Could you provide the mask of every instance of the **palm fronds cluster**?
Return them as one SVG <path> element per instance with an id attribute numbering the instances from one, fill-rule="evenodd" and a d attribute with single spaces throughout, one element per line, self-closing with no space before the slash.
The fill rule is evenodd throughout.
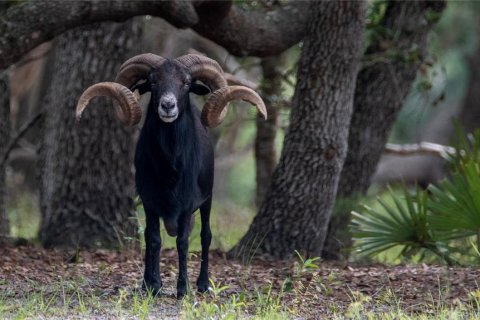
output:
<path id="1" fill-rule="evenodd" d="M 411 191 L 404 185 L 399 193 L 388 188 L 393 204 L 382 198 L 378 198 L 378 205 L 376 209 L 365 205 L 358 212 L 352 212 L 352 218 L 351 229 L 358 251 L 366 255 L 374 255 L 396 246 L 403 246 L 401 254 L 404 258 L 419 253 L 431 252 L 450 264 L 454 263 L 452 253 L 459 250 L 451 243 L 462 239 L 464 240 L 476 236 L 477 245 L 473 245 L 477 250 L 480 246 L 480 129 L 467 137 L 457 126 L 456 152 L 448 156 L 448 161 L 451 167 L 451 176 L 435 185 L 430 185 L 427 190 L 422 190 L 418 187 Z"/>

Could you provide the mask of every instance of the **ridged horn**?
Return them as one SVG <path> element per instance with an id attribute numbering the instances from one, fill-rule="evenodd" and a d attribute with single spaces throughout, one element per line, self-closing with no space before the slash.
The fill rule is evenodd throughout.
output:
<path id="1" fill-rule="evenodd" d="M 188 54 L 175 59 L 182 64 L 190 70 L 193 79 L 198 79 L 205 83 L 211 90 L 213 92 L 219 89 L 227 86 L 227 82 L 224 76 L 223 71 L 219 64 L 214 60 L 202 55 L 196 54 Z"/>
<path id="2" fill-rule="evenodd" d="M 144 54 L 137 55 L 129 59 L 123 63 L 117 76 L 115 81 L 127 87 L 130 87 L 141 79 L 146 77 L 150 70 L 159 66 L 165 61 L 165 58 L 151 53 L 146 53 Z"/>
<path id="3" fill-rule="evenodd" d="M 267 119 L 267 113 L 265 105 L 262 99 L 256 92 L 249 88 L 242 86 L 228 86 L 220 89 L 212 93 L 204 105 L 201 116 L 202 123 L 206 126 L 211 127 L 215 127 L 221 123 L 226 115 L 225 108 L 230 101 L 235 100 L 242 100 L 250 103 L 256 106 L 256 107 L 265 119 Z"/>
<path id="4" fill-rule="evenodd" d="M 117 116 L 121 122 L 128 126 L 134 126 L 141 120 L 142 112 L 138 102 L 138 99 L 132 91 L 123 85 L 113 82 L 101 82 L 91 86 L 85 90 L 79 99 L 76 109 L 76 117 L 79 121 L 83 112 L 92 98 L 100 96 L 107 96 L 113 98 L 116 103 L 114 103 Z"/>

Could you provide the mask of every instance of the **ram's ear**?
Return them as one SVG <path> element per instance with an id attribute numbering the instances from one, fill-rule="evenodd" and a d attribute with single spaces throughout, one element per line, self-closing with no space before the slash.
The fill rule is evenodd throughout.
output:
<path id="1" fill-rule="evenodd" d="M 197 95 L 206 95 L 210 93 L 210 89 L 207 86 L 197 82 L 192 83 L 192 84 L 189 91 Z"/>
<path id="2" fill-rule="evenodd" d="M 136 90 L 138 90 L 140 95 L 142 95 L 147 92 L 151 91 L 151 87 L 149 81 L 143 80 L 145 81 L 140 81 L 138 82 L 133 86 L 129 89 L 133 92 Z"/>

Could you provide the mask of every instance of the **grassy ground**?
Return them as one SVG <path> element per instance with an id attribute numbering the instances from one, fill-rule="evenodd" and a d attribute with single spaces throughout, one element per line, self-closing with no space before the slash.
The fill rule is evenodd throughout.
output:
<path id="1" fill-rule="evenodd" d="M 19 198 L 9 211 L 12 224 L 12 236 L 31 239 L 26 246 L 10 243 L 0 246 L 0 319 L 297 319 L 479 319 L 480 289 L 477 282 L 480 272 L 477 267 L 464 267 L 448 268 L 444 266 L 418 264 L 390 266 L 397 256 L 393 249 L 380 257 L 387 265 L 370 261 L 366 264 L 353 263 L 338 265 L 300 257 L 290 261 L 271 261 L 256 259 L 246 266 L 226 259 L 223 253 L 236 243 L 248 226 L 253 216 L 253 211 L 244 208 L 215 205 L 212 215 L 212 224 L 214 236 L 211 264 L 212 289 L 207 295 L 196 294 L 195 280 L 199 269 L 199 220 L 191 236 L 189 271 L 192 291 L 183 301 L 177 301 L 174 296 L 177 272 L 177 258 L 174 249 L 162 250 L 161 267 L 165 287 L 162 296 L 152 297 L 140 290 L 143 267 L 141 248 L 134 252 L 98 251 L 66 251 L 46 250 L 36 245 L 34 239 L 38 226 L 38 216 L 35 212 L 35 198 Z M 164 248 L 174 248 L 175 242 L 162 231 Z M 139 232 L 143 233 L 143 211 L 138 208 Z"/>
<path id="2" fill-rule="evenodd" d="M 402 265 L 391 267 L 378 264 L 365 266 L 359 265 L 337 265 L 299 257 L 291 261 L 269 261 L 255 258 L 248 267 L 226 259 L 221 251 L 211 252 L 212 291 L 202 295 L 195 292 L 195 279 L 199 269 L 199 255 L 192 252 L 189 263 L 189 272 L 193 290 L 183 301 L 177 301 L 174 296 L 177 272 L 177 259 L 175 250 L 162 251 L 161 266 L 164 290 L 160 297 L 151 297 L 140 290 L 143 265 L 141 252 L 87 251 L 68 251 L 46 250 L 32 244 L 25 245 L 5 244 L 0 249 L 0 319 L 228 319 L 479 319 L 478 306 L 480 299 L 480 290 L 477 283 L 480 275 L 480 270 L 470 268 L 418 265 Z"/>

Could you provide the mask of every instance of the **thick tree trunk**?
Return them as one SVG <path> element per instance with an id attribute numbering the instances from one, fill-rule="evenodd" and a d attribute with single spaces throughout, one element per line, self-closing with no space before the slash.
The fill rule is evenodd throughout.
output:
<path id="1" fill-rule="evenodd" d="M 352 110 L 355 81 L 359 63 L 359 53 L 361 49 L 365 7 L 365 3 L 358 1 L 320 1 L 311 3 L 307 35 L 304 42 L 298 70 L 298 81 L 292 103 L 291 123 L 285 138 L 284 146 L 280 160 L 272 178 L 272 182 L 265 200 L 247 233 L 232 251 L 233 256 L 240 256 L 244 259 L 256 253 L 265 254 L 279 258 L 290 257 L 296 250 L 317 256 L 321 254 L 341 170 L 347 151 L 348 130 Z"/>
<path id="2" fill-rule="evenodd" d="M 40 235 L 42 243 L 48 247 L 71 247 L 114 246 L 124 244 L 125 238 L 135 236 L 136 223 L 133 212 L 134 181 L 132 164 L 134 148 L 134 139 L 133 130 L 124 128 L 115 117 L 111 102 L 105 98 L 98 98 L 92 101 L 81 122 L 76 123 L 74 115 L 75 107 L 80 94 L 90 85 L 100 81 L 113 81 L 121 63 L 136 53 L 141 31 L 139 23 L 131 21 L 124 24 L 107 23 L 69 31 L 58 40 L 54 63 L 54 74 L 46 104 L 45 133 L 41 198 L 42 220 Z"/>
<path id="3" fill-rule="evenodd" d="M 8 74 L 4 70 L 0 70 L 0 236 L 8 236 L 10 229 L 9 222 L 6 210 L 6 180 L 5 182 L 6 175 L 6 162 L 2 161 L 4 157 L 8 143 L 10 139 L 10 112 L 9 99 L 8 78 Z"/>
<path id="4" fill-rule="evenodd" d="M 350 212 L 357 196 L 365 194 L 371 182 L 371 178 L 376 168 L 393 124 L 402 106 L 406 96 L 416 76 L 417 71 L 425 55 L 428 34 L 436 20 L 428 19 L 432 12 L 440 13 L 445 6 L 445 2 L 436 2 L 424 1 L 413 2 L 391 1 L 388 5 L 382 25 L 388 30 L 387 37 L 374 41 L 368 48 L 365 56 L 367 61 L 372 57 L 394 52 L 397 58 L 383 59 L 373 60 L 358 73 L 354 102 L 354 110 L 349 135 L 349 148 L 347 156 L 342 172 L 338 188 L 338 209 L 332 217 L 326 242 L 322 257 L 328 259 L 340 259 L 349 255 L 343 249 L 349 247 L 351 243 L 351 237 L 347 229 L 350 219 Z M 391 43 L 386 49 L 384 43 Z"/>
<path id="5" fill-rule="evenodd" d="M 255 202 L 258 208 L 264 199 L 268 189 L 277 161 L 275 141 L 277 130 L 277 125 L 279 109 L 278 101 L 282 94 L 282 82 L 283 76 L 281 70 L 285 57 L 279 56 L 261 59 L 261 64 L 263 76 L 263 80 L 261 88 L 263 100 L 266 104 L 268 115 L 267 122 L 259 116 L 256 122 L 257 130 L 255 140 L 256 185 L 256 195 Z"/>

